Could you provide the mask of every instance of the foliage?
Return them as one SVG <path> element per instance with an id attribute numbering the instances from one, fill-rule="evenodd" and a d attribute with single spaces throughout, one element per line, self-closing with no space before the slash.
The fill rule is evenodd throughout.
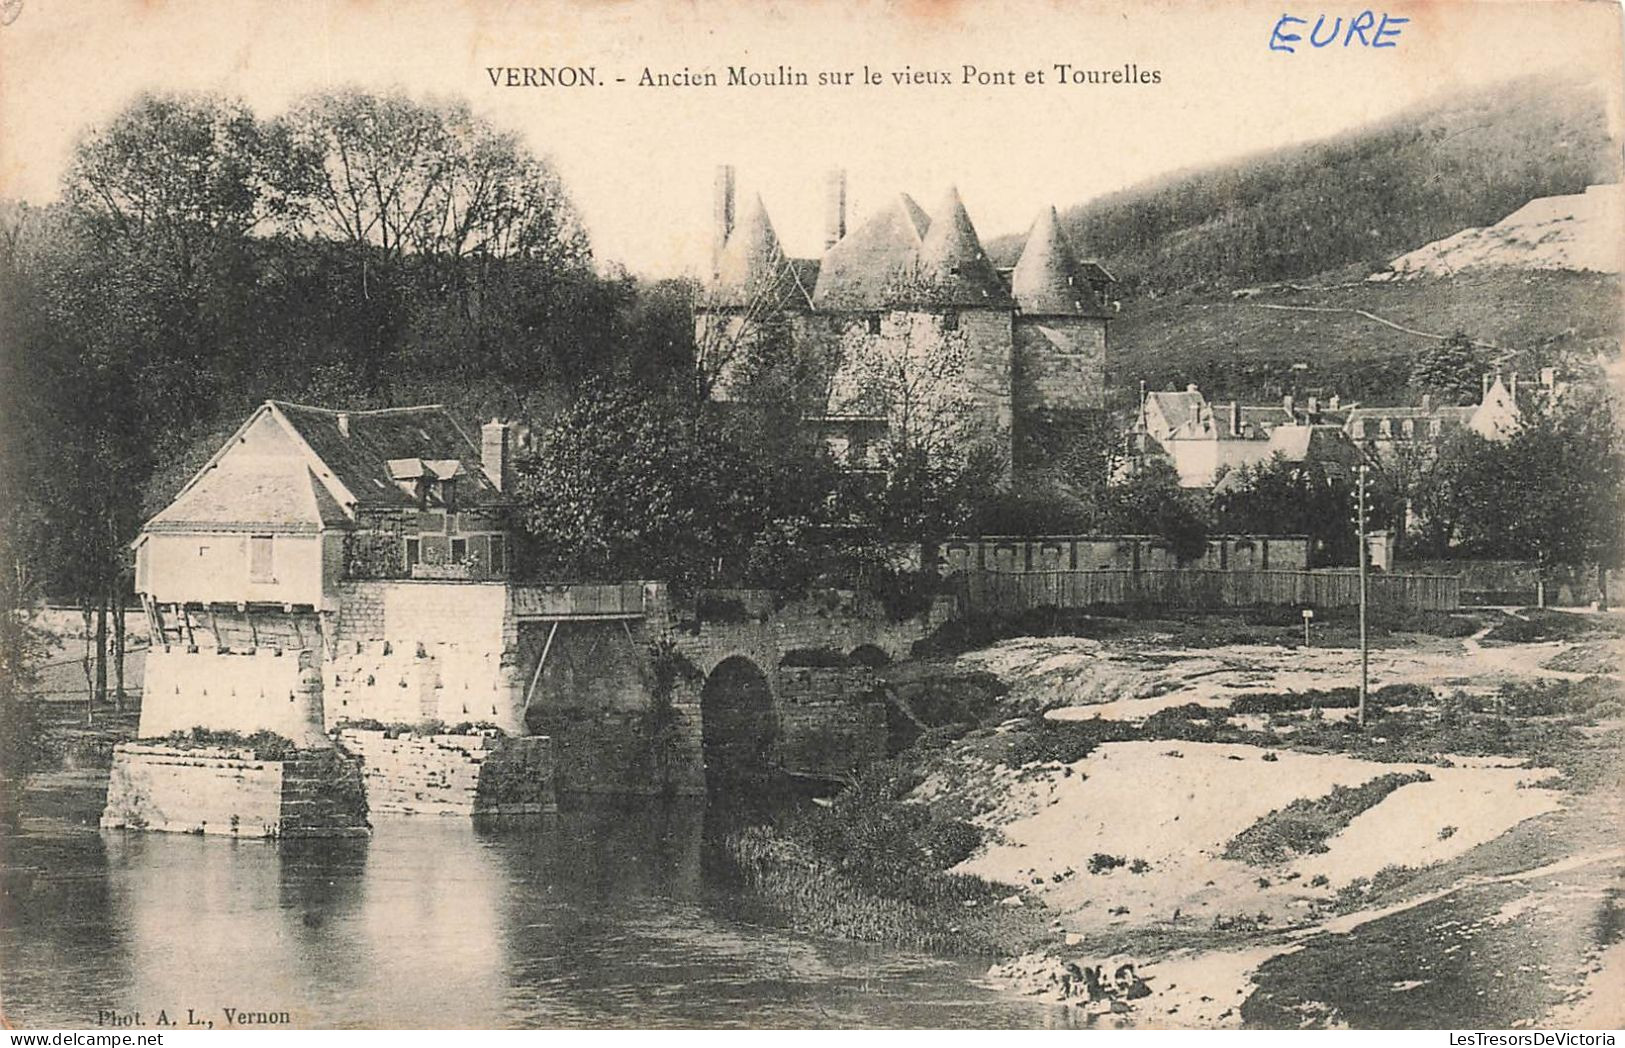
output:
<path id="1" fill-rule="evenodd" d="M 247 734 L 231 730 L 215 730 L 197 726 L 188 731 L 177 730 L 166 736 L 153 739 L 141 739 L 137 742 L 185 750 L 212 749 L 252 750 L 254 759 L 264 761 L 287 761 L 298 755 L 299 747 L 291 740 L 275 732 L 262 730 Z"/>
<path id="2" fill-rule="evenodd" d="M 1129 479 L 1106 488 L 1099 527 L 1104 531 L 1122 534 L 1149 534 L 1159 536 L 1167 542 L 1181 563 L 1196 559 L 1205 551 L 1209 529 L 1207 510 L 1197 494 L 1180 486 L 1178 475 L 1171 463 L 1161 458 L 1153 458 L 1146 461 Z"/>
<path id="3" fill-rule="evenodd" d="M 1416 353 L 1411 369 L 1411 384 L 1419 394 L 1432 395 L 1440 403 L 1450 405 L 1470 404 L 1476 402 L 1481 393 L 1480 378 L 1489 365 L 1485 355 L 1466 333 L 1458 331 L 1445 340 L 1425 346 Z"/>
<path id="4" fill-rule="evenodd" d="M 1357 514 L 1355 483 L 1346 471 L 1332 471 L 1322 464 L 1292 462 L 1278 454 L 1265 462 L 1244 465 L 1227 473 L 1215 487 L 1213 502 L 1213 525 L 1219 532 L 1233 534 L 1308 534 L 1321 564 L 1357 564 L 1358 544 L 1355 525 Z M 1372 490 L 1368 492 L 1368 512 L 1374 520 L 1379 514 Z"/>
<path id="5" fill-rule="evenodd" d="M 1442 456 L 1436 472 L 1439 494 L 1420 506 L 1425 525 L 1436 534 L 1453 536 L 1465 553 L 1531 559 L 1543 566 L 1556 564 L 1618 566 L 1625 555 L 1625 437 L 1618 426 L 1616 404 L 1602 390 L 1574 390 L 1548 410 L 1526 409 L 1523 424 L 1501 444 L 1465 434 Z"/>

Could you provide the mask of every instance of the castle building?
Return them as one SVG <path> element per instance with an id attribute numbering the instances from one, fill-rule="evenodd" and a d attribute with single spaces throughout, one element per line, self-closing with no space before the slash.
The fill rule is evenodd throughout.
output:
<path id="1" fill-rule="evenodd" d="M 827 178 L 825 250 L 818 260 L 787 257 L 759 195 L 736 220 L 734 171 L 722 166 L 716 181 L 712 278 L 696 306 L 696 345 L 715 400 L 741 399 L 753 349 L 768 335 L 779 334 L 812 377 L 802 415 L 837 455 L 854 468 L 880 468 L 901 449 L 992 449 L 1015 474 L 1043 468 L 1045 450 L 1104 407 L 1111 277 L 1100 265 L 1078 260 L 1050 206 L 1035 218 L 1015 267 L 999 268 L 986 253 L 957 191 L 951 189 L 929 215 L 906 194 L 899 194 L 848 230 L 845 174 L 836 171 Z"/>

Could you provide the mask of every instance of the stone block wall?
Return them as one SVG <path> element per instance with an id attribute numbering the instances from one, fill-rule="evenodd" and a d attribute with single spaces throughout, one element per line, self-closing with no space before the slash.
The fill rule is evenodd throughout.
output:
<path id="1" fill-rule="evenodd" d="M 864 667 L 785 667 L 779 670 L 777 761 L 788 772 L 834 779 L 842 778 L 886 756 L 886 716 L 875 673 Z"/>
<path id="2" fill-rule="evenodd" d="M 368 831 L 366 802 L 358 764 L 331 750 L 303 751 L 286 761 L 259 760 L 250 750 L 230 748 L 187 749 L 127 742 L 116 746 L 101 825 L 105 827 L 265 838 L 363 835 Z"/>
<path id="3" fill-rule="evenodd" d="M 648 709 L 638 710 L 579 707 L 548 707 L 533 716 L 532 725 L 553 739 L 558 789 L 567 792 L 645 794 L 703 792 L 705 786 L 699 704 L 682 698 L 672 702 L 670 723 L 662 727 Z"/>
<path id="4" fill-rule="evenodd" d="M 535 737 L 512 739 L 491 735 L 403 735 L 392 738 L 382 731 L 345 728 L 338 733 L 343 748 L 361 758 L 369 804 L 374 813 L 468 815 L 480 813 L 526 813 L 553 809 L 554 770 L 549 739 Z"/>

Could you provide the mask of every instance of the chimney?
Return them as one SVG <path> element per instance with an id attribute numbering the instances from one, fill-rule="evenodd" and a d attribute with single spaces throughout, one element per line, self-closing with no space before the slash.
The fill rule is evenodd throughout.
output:
<path id="1" fill-rule="evenodd" d="M 1481 402 L 1486 399 L 1491 380 L 1490 374 L 1486 372 L 1481 375 Z"/>
<path id="2" fill-rule="evenodd" d="M 825 248 L 831 247 L 845 236 L 847 231 L 847 216 L 846 212 L 847 200 L 846 171 L 838 168 L 830 171 L 826 177 Z"/>
<path id="3" fill-rule="evenodd" d="M 493 419 L 481 427 L 481 457 L 483 470 L 492 483 L 499 491 L 506 492 L 512 488 L 512 469 L 511 424 Z"/>
<path id="4" fill-rule="evenodd" d="M 1310 396 L 1308 399 L 1307 409 L 1312 422 L 1319 412 L 1319 402 L 1317 396 Z"/>
<path id="5" fill-rule="evenodd" d="M 350 415 L 346 412 L 339 412 L 337 415 L 337 426 L 342 436 L 346 438 L 350 437 Z"/>
<path id="6" fill-rule="evenodd" d="M 716 172 L 714 191 L 714 234 L 712 268 L 714 277 L 719 272 L 722 253 L 727 241 L 733 230 L 735 219 L 735 171 L 731 165 L 719 165 Z"/>
<path id="7" fill-rule="evenodd" d="M 1340 410 L 1340 395 L 1334 394 L 1329 398 L 1328 405 L 1328 410 L 1335 412 Z"/>
<path id="8" fill-rule="evenodd" d="M 1431 412 L 1432 409 L 1431 394 L 1425 392 L 1421 398 L 1421 409 L 1425 412 Z"/>
<path id="9" fill-rule="evenodd" d="M 1241 437 L 1241 409 L 1239 401 L 1232 401 L 1229 406 L 1230 410 L 1230 437 Z"/>
<path id="10" fill-rule="evenodd" d="M 1186 392 L 1192 393 L 1196 393 L 1199 391 L 1196 383 L 1189 383 L 1186 388 Z"/>
<path id="11" fill-rule="evenodd" d="M 1510 375 L 1509 393 L 1512 400 L 1516 403 L 1518 380 L 1518 375 L 1515 371 Z"/>
<path id="12" fill-rule="evenodd" d="M 1286 413 L 1295 421 L 1296 417 L 1294 411 L 1294 399 L 1291 393 L 1283 396 L 1283 407 Z"/>
<path id="13" fill-rule="evenodd" d="M 1556 380 L 1556 369 L 1552 367 L 1545 367 L 1540 370 L 1540 384 L 1545 390 L 1550 391 L 1555 388 Z"/>

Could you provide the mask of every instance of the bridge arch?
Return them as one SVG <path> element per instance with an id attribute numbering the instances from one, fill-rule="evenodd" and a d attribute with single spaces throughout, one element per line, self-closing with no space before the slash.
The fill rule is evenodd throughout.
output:
<path id="1" fill-rule="evenodd" d="M 745 656 L 733 655 L 719 661 L 706 678 L 700 695 L 703 756 L 708 787 L 723 783 L 765 778 L 771 773 L 773 748 L 778 732 L 772 690 L 766 675 L 755 662 Z"/>

